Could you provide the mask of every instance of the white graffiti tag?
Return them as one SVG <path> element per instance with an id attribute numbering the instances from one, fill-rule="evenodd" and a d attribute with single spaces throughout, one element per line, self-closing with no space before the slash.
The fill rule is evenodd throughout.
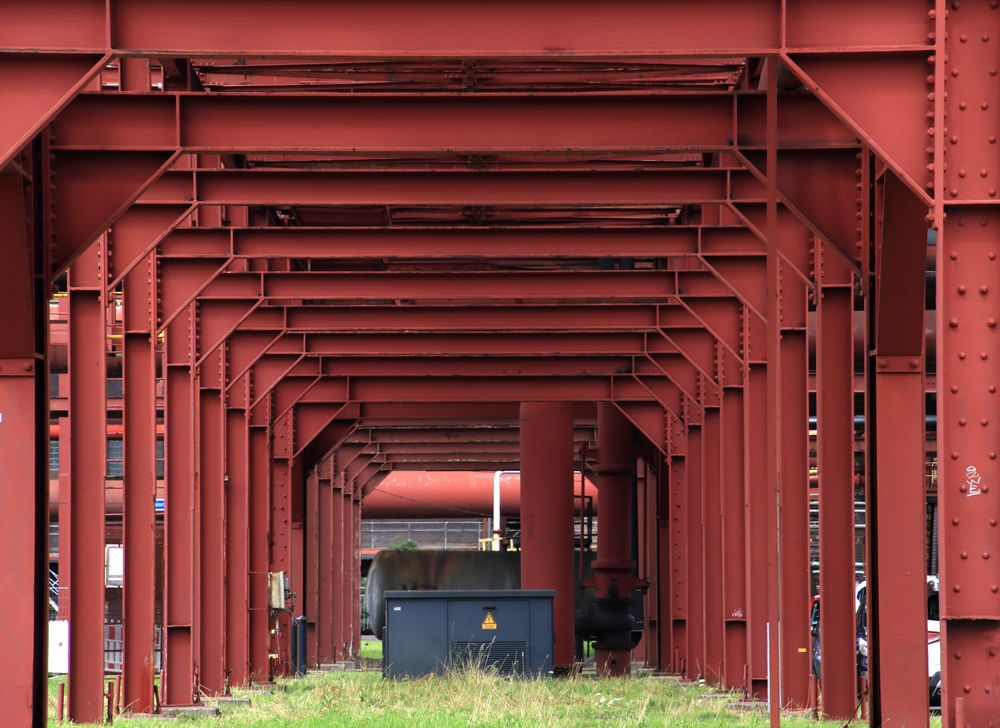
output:
<path id="1" fill-rule="evenodd" d="M 966 469 L 966 483 L 968 487 L 967 497 L 982 494 L 982 477 L 975 466 L 970 465 Z"/>

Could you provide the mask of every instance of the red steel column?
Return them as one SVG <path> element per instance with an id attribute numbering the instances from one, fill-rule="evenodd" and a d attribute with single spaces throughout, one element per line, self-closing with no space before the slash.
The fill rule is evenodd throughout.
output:
<path id="1" fill-rule="evenodd" d="M 195 610 L 199 600 L 196 558 L 199 531 L 196 518 L 197 496 L 194 468 L 195 434 L 195 382 L 191 366 L 193 352 L 194 306 L 168 325 L 164 357 L 166 370 L 165 415 L 165 527 L 164 662 L 165 674 L 161 694 L 164 705 L 188 705 L 195 702 L 197 691 L 198 640 Z"/>
<path id="2" fill-rule="evenodd" d="M 319 468 L 318 513 L 319 544 L 318 549 L 318 611 L 317 615 L 318 647 L 317 662 L 322 665 L 334 661 L 333 623 L 335 591 L 334 593 L 333 574 L 335 564 L 333 557 L 333 539 L 334 535 L 333 512 L 333 501 L 334 497 L 331 468 L 332 457 L 323 461 Z"/>
<path id="3" fill-rule="evenodd" d="M 819 535 L 820 539 L 820 577 L 822 666 L 821 671 L 823 715 L 836 719 L 850 719 L 856 710 L 855 598 L 853 403 L 853 292 L 849 284 L 845 286 L 824 285 L 821 290 L 817 320 L 817 376 L 818 456 L 820 491 Z"/>
<path id="4" fill-rule="evenodd" d="M 243 686 L 249 681 L 249 572 L 249 431 L 245 408 L 229 407 L 226 411 L 225 437 L 226 441 L 225 504 L 226 508 L 225 527 L 225 606 L 226 622 L 225 649 L 228 686 Z"/>
<path id="5" fill-rule="evenodd" d="M 250 525 L 249 542 L 249 646 L 250 677 L 254 682 L 263 683 L 272 680 L 269 661 L 271 618 L 269 604 L 268 574 L 270 569 L 270 462 L 269 431 L 265 420 L 261 422 L 248 415 L 249 430 L 248 441 L 249 460 L 248 475 L 249 521 Z"/>
<path id="6" fill-rule="evenodd" d="M 555 637 L 553 667 L 557 670 L 570 670 L 574 663 L 573 496 L 574 449 L 573 438 L 573 408 L 571 403 L 525 403 L 520 408 L 521 522 L 522 557 L 521 562 L 521 581 L 523 589 L 554 589 L 553 622 Z M 602 500 L 602 519 L 606 513 Z"/>
<path id="7" fill-rule="evenodd" d="M 705 631 L 704 586 L 702 530 L 703 526 L 701 502 L 703 486 L 702 427 L 689 427 L 688 436 L 686 512 L 687 510 L 687 620 L 686 624 L 687 652 L 685 659 L 686 677 L 690 680 L 697 680 L 705 676 Z"/>
<path id="8" fill-rule="evenodd" d="M 44 318 L 48 296 L 49 245 L 39 244 L 41 231 L 31 230 L 30 191 L 21 175 L 10 165 L 0 175 L 0 247 L 4 252 L 4 264 L 0 269 L 0 308 L 5 318 L 4 335 L 0 341 L 0 511 L 8 521 L 0 531 L 0 550 L 5 560 L 3 629 L 0 633 L 0 653 L 8 657 L 9 665 L 0 684 L 0 700 L 6 721 L 13 725 L 44 724 L 48 708 L 47 687 L 48 535 L 49 419 L 48 408 L 47 323 Z M 36 156 L 33 171 L 39 174 L 41 165 Z"/>
<path id="9" fill-rule="evenodd" d="M 225 657 L 226 611 L 225 587 L 226 573 L 226 527 L 225 456 L 226 444 L 225 425 L 226 415 L 220 390 L 199 385 L 198 430 L 199 449 L 196 453 L 200 488 L 200 565 L 201 595 L 200 604 L 200 659 L 199 666 L 200 688 L 206 695 L 220 695 L 227 690 Z"/>
<path id="10" fill-rule="evenodd" d="M 70 612 L 69 718 L 82 723 L 102 722 L 104 659 L 106 417 L 106 337 L 103 252 L 101 244 L 95 244 L 73 264 L 70 275 L 69 355 L 71 448 L 71 533 L 72 543 L 70 568 L 74 592 Z"/>
<path id="11" fill-rule="evenodd" d="M 781 384 L 782 430 L 781 551 L 780 593 L 781 605 L 781 670 L 783 707 L 804 707 L 808 703 L 809 679 L 811 672 L 811 636 L 809 620 L 811 604 L 811 578 L 809 520 L 809 435 L 808 404 L 808 352 L 806 330 L 783 326 L 781 344 Z M 794 315 L 792 301 L 805 291 L 799 290 L 792 295 L 791 287 L 804 288 L 789 275 L 785 275 L 788 284 L 784 290 L 783 317 Z M 805 306 L 801 310 L 804 325 Z"/>
<path id="12" fill-rule="evenodd" d="M 305 534 L 305 606 L 304 613 L 307 618 L 307 667 L 315 667 L 318 663 L 319 642 L 318 617 L 320 599 L 319 592 L 320 566 L 319 567 L 320 532 L 319 521 L 322 517 L 319 502 L 320 494 L 319 471 L 318 467 L 311 467 L 305 476 L 305 518 L 304 522 Z"/>
<path id="13" fill-rule="evenodd" d="M 346 483 L 342 492 L 343 499 L 342 512 L 343 525 L 342 540 L 342 557 L 341 561 L 343 573 L 342 579 L 341 604 L 342 653 L 341 660 L 351 659 L 354 655 L 352 639 L 353 633 L 353 610 L 351 606 L 353 590 L 353 523 L 352 486 Z"/>
<path id="14" fill-rule="evenodd" d="M 597 558 L 593 563 L 596 580 L 596 595 L 599 604 L 603 602 L 606 608 L 618 607 L 614 613 L 627 614 L 634 580 L 631 573 L 635 565 L 631 557 L 632 506 L 635 495 L 634 478 L 636 469 L 633 449 L 631 424 L 611 402 L 598 402 L 598 463 L 595 469 L 601 504 Z M 598 640 L 596 646 L 597 671 L 599 675 L 625 675 L 630 673 L 631 653 L 631 634 L 624 633 L 616 636 L 621 642 Z"/>
<path id="15" fill-rule="evenodd" d="M 283 572 L 290 582 L 292 575 L 292 538 L 291 509 L 292 467 L 290 451 L 293 440 L 291 432 L 291 418 L 287 417 L 274 426 L 273 449 L 270 467 L 271 473 L 271 527 L 272 541 L 270 571 Z M 277 615 L 277 625 L 272 646 L 277 658 L 274 668 L 274 674 L 285 676 L 290 675 L 290 646 L 291 630 L 290 615 L 295 608 L 296 601 L 294 597 L 286 601 L 286 609 Z"/>
<path id="16" fill-rule="evenodd" d="M 702 458 L 703 488 L 701 494 L 702 525 L 704 628 L 705 662 L 705 679 L 712 684 L 721 684 L 723 671 L 724 650 L 723 573 L 722 490 L 722 472 L 721 461 L 724 450 L 721 429 L 721 413 L 719 407 L 705 408 L 702 432 Z"/>
<path id="17" fill-rule="evenodd" d="M 360 485 L 356 489 L 352 507 L 353 526 L 352 533 L 352 573 L 353 585 L 350 606 L 353 621 L 352 642 L 355 656 L 360 654 L 361 636 L 361 605 L 360 601 L 361 581 L 361 509 L 362 499 Z"/>
<path id="18" fill-rule="evenodd" d="M 746 479 L 745 499 L 747 512 L 746 549 L 748 644 L 748 660 L 752 695 L 759 699 L 767 698 L 768 652 L 767 632 L 768 614 L 768 594 L 767 583 L 768 555 L 767 523 L 768 493 L 767 465 L 764 447 L 767 424 L 767 375 L 765 365 L 751 364 L 745 386 L 744 452 Z"/>
<path id="19" fill-rule="evenodd" d="M 747 634 L 746 605 L 747 587 L 745 550 L 746 531 L 745 477 L 743 444 L 744 438 L 744 407 L 743 390 L 739 388 L 726 388 L 723 393 L 721 420 L 722 497 L 721 502 L 722 528 L 722 575 L 724 631 L 724 660 L 723 687 L 732 690 L 749 687 L 745 684 L 748 642 Z"/>
<path id="20" fill-rule="evenodd" d="M 123 433 L 124 463 L 123 524 L 124 556 L 123 596 L 124 662 L 124 705 L 133 713 L 150 713 L 153 707 L 154 647 L 156 577 L 155 560 L 156 532 L 154 504 L 156 496 L 156 385 L 155 322 L 152 317 L 155 307 L 153 257 L 151 256 L 127 274 L 124 286 Z"/>
<path id="21" fill-rule="evenodd" d="M 997 424 L 1000 420 L 997 366 L 1000 348 L 996 333 L 998 284 L 1000 215 L 993 209 L 951 207 L 938 244 L 938 403 L 940 539 L 943 703 L 946 726 L 962 726 L 961 713 L 967 726 L 987 726 L 997 721 L 1000 693 L 1000 516 Z"/>
<path id="22" fill-rule="evenodd" d="M 687 479 L 686 458 L 683 453 L 677 453 L 673 446 L 667 472 L 669 484 L 669 526 L 671 609 L 671 648 L 670 663 L 672 672 L 678 674 L 686 674 L 688 594 L 687 575 L 688 524 L 687 501 Z M 682 439 L 686 449 L 686 438 Z"/>
<path id="23" fill-rule="evenodd" d="M 59 531 L 58 535 L 59 573 L 59 602 L 58 619 L 69 620 L 71 598 L 71 571 L 70 567 L 71 553 L 71 487 L 70 470 L 71 448 L 71 429 L 68 417 L 59 418 L 59 494 L 58 513 Z"/>
<path id="24" fill-rule="evenodd" d="M 333 486 L 331 511 L 332 515 L 332 540 L 331 553 L 333 598 L 332 605 L 332 623 L 333 661 L 342 660 L 344 655 L 344 583 L 346 574 L 344 540 L 345 529 L 344 514 L 343 471 L 340 467 L 339 458 L 335 453 L 332 459 Z"/>

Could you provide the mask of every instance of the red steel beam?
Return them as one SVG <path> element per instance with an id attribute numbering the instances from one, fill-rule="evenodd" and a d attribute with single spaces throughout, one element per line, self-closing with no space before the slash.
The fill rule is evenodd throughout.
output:
<path id="1" fill-rule="evenodd" d="M 116 150 L 124 147 L 208 153 L 291 152 L 461 152 L 484 153 L 543 151 L 724 151 L 732 148 L 735 140 L 735 99 L 730 92 L 673 92 L 658 94 L 602 95 L 448 95 L 394 96 L 366 95 L 338 96 L 279 94 L 161 94 L 142 96 L 100 94 L 79 96 L 54 120 L 53 131 L 60 149 Z M 404 129 L 395 122 L 403 116 L 408 120 Z"/>
<path id="2" fill-rule="evenodd" d="M 471 171 L 456 169 L 432 172 L 351 170 L 343 171 L 288 169 L 173 169 L 166 172 L 144 191 L 138 202 L 142 205 L 186 204 L 213 205 L 267 205 L 324 206 L 338 205 L 417 206 L 528 206 L 532 208 L 566 205 L 624 206 L 634 208 L 727 201 L 734 185 L 744 197 L 760 196 L 760 186 L 749 173 L 741 169 L 692 167 L 639 171 Z M 252 228 L 242 240 L 248 252 L 268 239 L 253 234 Z"/>
<path id="3" fill-rule="evenodd" d="M 687 599 L 685 629 L 686 642 L 684 659 L 685 675 L 689 680 L 698 680 L 706 676 L 705 643 L 705 617 L 702 526 L 702 493 L 704 489 L 702 450 L 702 433 L 700 427 L 690 427 L 687 432 L 687 456 L 685 460 L 686 489 L 685 498 L 687 519 L 686 570 Z"/>
<path id="4" fill-rule="evenodd" d="M 69 716 L 73 721 L 94 723 L 102 721 L 104 692 L 105 530 L 104 480 L 106 473 L 105 333 L 105 307 L 101 261 L 103 250 L 95 245 L 71 271 L 69 358 L 70 388 L 70 426 L 72 430 L 70 472 L 73 485 L 71 492 L 71 562 L 73 593 L 70 610 L 70 655 Z"/>
<path id="5" fill-rule="evenodd" d="M 250 561 L 249 550 L 251 541 L 250 506 L 250 474 L 249 425 L 246 410 L 229 405 L 227 397 L 224 428 L 225 438 L 226 487 L 225 500 L 225 658 L 227 685 L 244 685 L 251 677 L 249 649 L 250 621 L 249 609 Z"/>
<path id="6" fill-rule="evenodd" d="M 269 661 L 271 619 L 270 621 L 268 574 L 270 567 L 269 555 L 271 479 L 269 440 L 269 427 L 255 424 L 251 422 L 248 445 L 249 455 L 249 506 L 250 532 L 258 536 L 249 539 L 249 652 L 250 674 L 253 681 L 259 683 L 269 682 L 272 678 Z"/>
<path id="7" fill-rule="evenodd" d="M 733 387 L 724 389 L 721 409 L 721 446 L 722 488 L 721 497 L 722 539 L 722 586 L 724 631 L 723 660 L 723 687 L 727 689 L 748 691 L 750 686 L 746 684 L 748 669 L 746 534 L 747 526 L 745 455 L 742 445 L 747 431 L 744 424 L 745 411 L 743 389 Z"/>
<path id="8" fill-rule="evenodd" d="M 317 512 L 318 524 L 318 563 L 317 568 L 318 610 L 316 615 L 318 644 L 317 661 L 320 665 L 333 662 L 335 657 L 333 630 L 335 588 L 333 571 L 338 567 L 333 560 L 335 531 L 333 504 L 334 495 L 332 465 L 332 454 L 319 465 L 319 483 Z"/>

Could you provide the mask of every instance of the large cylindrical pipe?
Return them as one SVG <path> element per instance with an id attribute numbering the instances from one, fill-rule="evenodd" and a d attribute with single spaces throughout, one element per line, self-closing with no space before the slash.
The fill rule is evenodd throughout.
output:
<path id="1" fill-rule="evenodd" d="M 523 589 L 554 589 L 553 622 L 554 635 L 553 668 L 557 671 L 566 671 L 572 668 L 574 661 L 574 597 L 573 520 L 574 516 L 573 477 L 574 468 L 573 411 L 571 403 L 522 403 L 520 410 L 521 516 L 521 580 Z"/>
<path id="2" fill-rule="evenodd" d="M 631 511 L 635 466 L 630 423 L 613 404 L 602 402 L 598 404 L 598 451 L 597 482 L 603 505 L 599 523 L 598 555 L 593 567 L 596 575 L 597 603 L 610 614 L 623 616 L 621 630 L 613 629 L 602 635 L 596 642 L 597 669 L 599 674 L 618 675 L 628 674 L 630 669 L 631 625 L 626 624 L 632 585 L 631 533 L 632 529 Z"/>

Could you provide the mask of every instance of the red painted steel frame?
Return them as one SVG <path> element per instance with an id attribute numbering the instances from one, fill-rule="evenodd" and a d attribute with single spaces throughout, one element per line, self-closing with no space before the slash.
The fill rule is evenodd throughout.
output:
<path id="1" fill-rule="evenodd" d="M 573 533 L 574 504 L 572 478 L 574 467 L 572 406 L 565 403 L 523 403 L 521 407 L 520 462 L 522 488 L 521 497 L 521 586 L 526 589 L 554 589 L 553 615 L 554 643 L 552 664 L 555 669 L 567 670 L 574 664 Z"/>

